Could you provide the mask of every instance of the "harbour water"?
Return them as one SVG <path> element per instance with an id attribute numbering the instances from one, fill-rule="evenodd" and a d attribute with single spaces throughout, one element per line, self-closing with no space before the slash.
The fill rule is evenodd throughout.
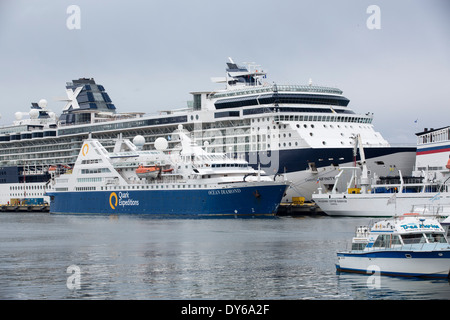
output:
<path id="1" fill-rule="evenodd" d="M 321 216 L 313 217 L 262 219 L 172 219 L 132 216 L 53 215 L 46 213 L 0 213 L 0 300 L 90 299 L 183 300 L 189 299 L 204 300 L 228 299 L 265 300 L 296 300 L 303 299 L 326 300 L 379 300 L 450 299 L 450 288 L 448 280 L 432 280 L 383 277 L 373 280 L 374 276 L 336 273 L 335 267 L 336 251 L 347 247 L 357 225 L 367 223 L 368 218 L 337 218 Z"/>

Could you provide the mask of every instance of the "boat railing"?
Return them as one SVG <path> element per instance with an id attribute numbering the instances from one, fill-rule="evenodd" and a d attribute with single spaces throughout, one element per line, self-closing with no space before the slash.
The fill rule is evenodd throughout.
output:
<path id="1" fill-rule="evenodd" d="M 439 218 L 444 217 L 448 217 L 450 214 L 450 204 L 446 204 L 435 203 L 431 204 L 413 205 L 411 209 L 411 212 L 423 216 L 430 216 Z M 436 199 L 433 199 L 438 201 L 439 196 L 440 195 L 436 194 Z"/>
<path id="2" fill-rule="evenodd" d="M 354 251 L 361 252 L 368 252 L 377 251 L 375 252 L 384 251 L 434 251 L 442 249 L 450 249 L 450 244 L 448 243 L 436 242 L 432 243 L 408 244 L 393 245 L 389 247 L 378 247 L 374 248 L 374 247 L 367 248 L 360 250 L 356 250 L 352 249 L 353 243 L 347 243 L 346 252 Z"/>
<path id="3" fill-rule="evenodd" d="M 395 245 L 391 247 L 381 248 L 377 248 L 377 250 L 388 251 L 432 251 L 450 247 L 450 244 L 446 243 L 439 242 L 427 243 L 423 242 L 425 243 L 414 243 L 399 245 Z"/>
<path id="4" fill-rule="evenodd" d="M 368 237 L 370 232 L 370 227 L 369 225 L 365 225 L 363 226 L 357 226 L 355 232 L 355 237 L 362 238 Z"/>

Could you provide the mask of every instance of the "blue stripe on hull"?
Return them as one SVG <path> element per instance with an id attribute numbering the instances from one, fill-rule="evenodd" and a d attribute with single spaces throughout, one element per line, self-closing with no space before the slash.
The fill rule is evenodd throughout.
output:
<path id="1" fill-rule="evenodd" d="M 48 193 L 51 197 L 50 213 L 103 214 L 137 214 L 209 216 L 224 215 L 241 215 L 245 216 L 266 215 L 273 215 L 276 211 L 286 189 L 286 185 L 250 186 L 228 189 L 160 190 L 131 190 L 60 192 Z"/>
<path id="2" fill-rule="evenodd" d="M 387 276 L 409 277 L 433 278 L 445 279 L 448 278 L 448 275 L 442 274 L 427 274 L 411 273 L 389 272 L 380 271 L 380 275 Z M 356 269 L 346 268 L 342 268 L 338 265 L 336 265 L 336 270 L 339 272 L 357 273 L 360 274 L 372 275 L 374 273 L 368 273 L 367 270 Z"/>
<path id="3" fill-rule="evenodd" d="M 352 253 L 338 253 L 337 256 L 347 257 L 368 258 L 390 258 L 399 259 L 406 258 L 406 255 L 414 259 L 434 258 L 439 259 L 450 259 L 450 251 L 446 250 L 438 251 L 412 251 L 388 250 L 384 251 L 385 250 L 381 251 L 370 252 Z"/>

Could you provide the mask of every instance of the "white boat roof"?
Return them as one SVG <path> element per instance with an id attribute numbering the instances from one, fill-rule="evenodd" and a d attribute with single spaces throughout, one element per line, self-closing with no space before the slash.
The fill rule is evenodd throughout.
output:
<path id="1" fill-rule="evenodd" d="M 378 221 L 372 226 L 371 231 L 372 233 L 383 232 L 390 232 L 400 234 L 416 233 L 427 232 L 425 233 L 434 232 L 443 233 L 445 232 L 438 220 L 434 218 L 426 217 L 416 215 L 412 216 L 408 215 L 392 219 L 389 219 Z"/>

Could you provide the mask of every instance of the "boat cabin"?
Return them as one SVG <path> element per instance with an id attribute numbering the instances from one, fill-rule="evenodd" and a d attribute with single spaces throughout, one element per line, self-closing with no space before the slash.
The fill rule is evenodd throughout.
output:
<path id="1" fill-rule="evenodd" d="M 403 217 L 392 220 L 384 220 L 376 222 L 367 233 L 358 232 L 359 229 L 363 231 L 362 227 L 358 227 L 356 234 L 352 241 L 352 250 L 360 250 L 369 251 L 383 249 L 404 249 L 406 245 L 412 249 L 416 247 L 421 248 L 428 246 L 434 246 L 437 244 L 447 244 L 446 230 L 434 219 L 413 216 L 415 217 Z"/>

